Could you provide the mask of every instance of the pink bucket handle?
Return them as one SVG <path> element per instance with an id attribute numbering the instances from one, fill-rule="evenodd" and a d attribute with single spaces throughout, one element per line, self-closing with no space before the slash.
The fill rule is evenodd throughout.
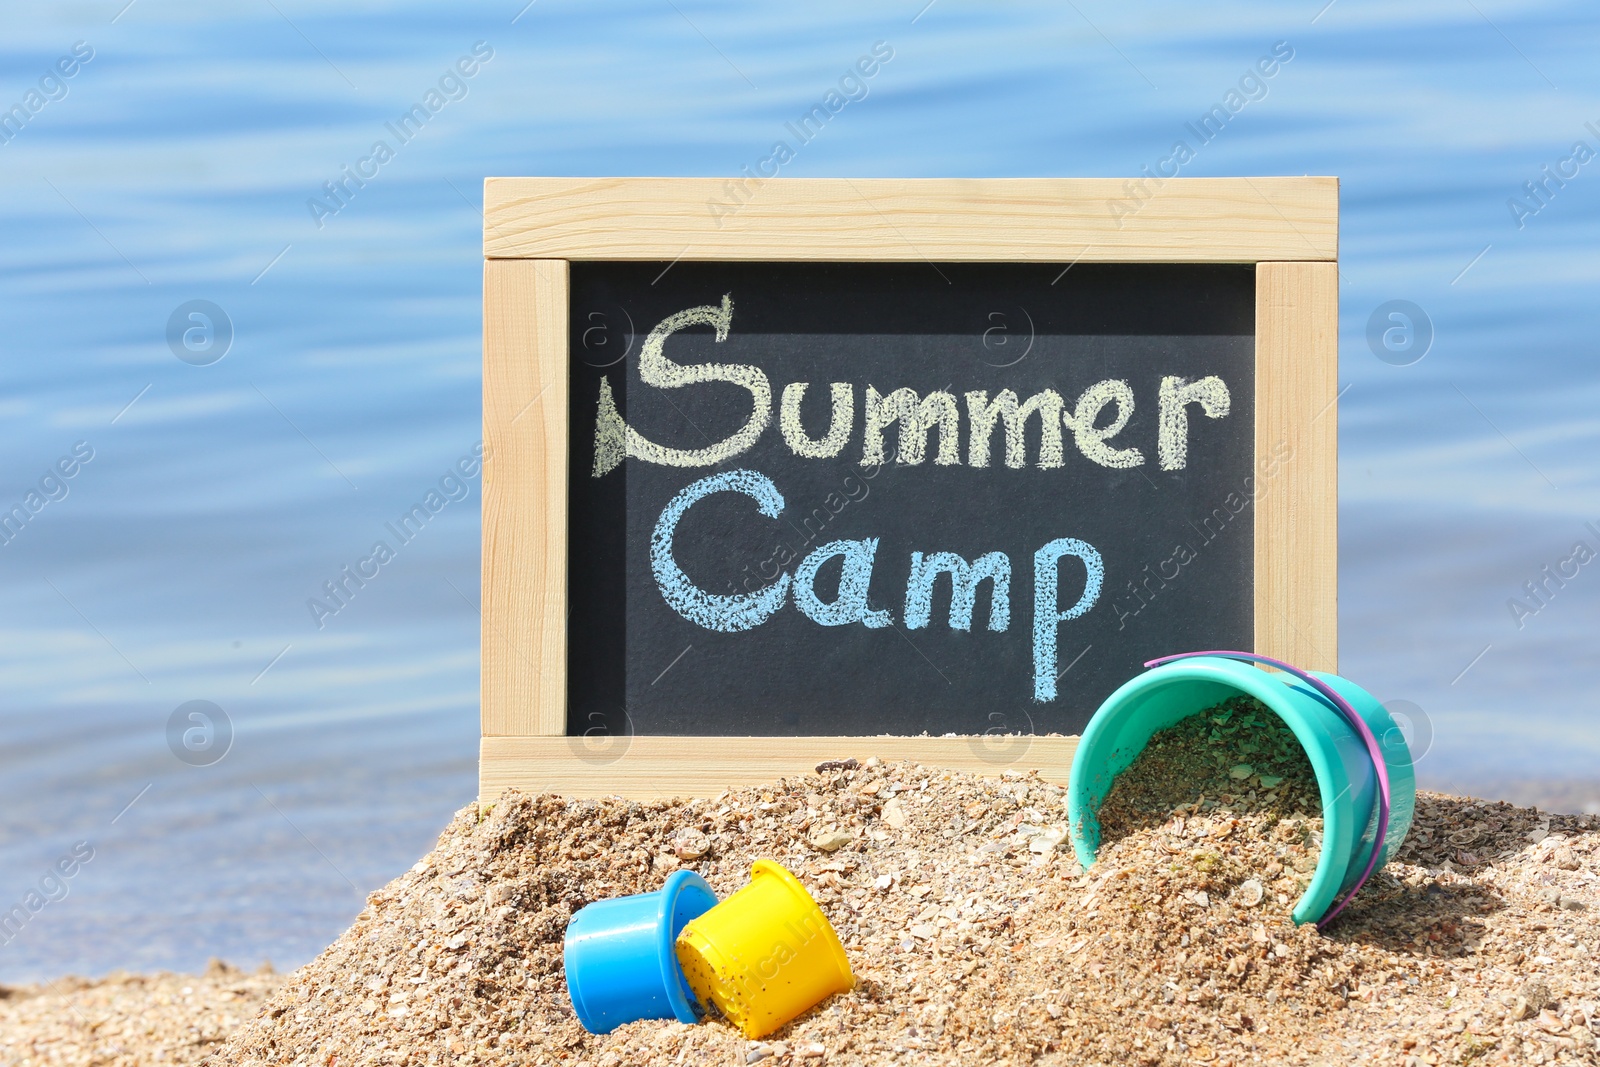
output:
<path id="1" fill-rule="evenodd" d="M 1219 650 L 1188 652 L 1157 658 L 1143 664 L 1148 669 L 1179 660 L 1201 657 L 1217 657 L 1273 667 L 1306 683 L 1328 700 L 1364 742 L 1374 767 L 1379 787 L 1379 811 L 1374 840 L 1369 859 L 1363 872 L 1351 887 L 1316 924 L 1319 930 L 1327 927 L 1346 907 L 1369 878 L 1376 867 L 1386 839 L 1390 818 L 1391 796 L 1387 766 L 1376 737 L 1365 721 L 1348 702 L 1326 683 L 1293 665 L 1268 657 L 1240 651 Z"/>

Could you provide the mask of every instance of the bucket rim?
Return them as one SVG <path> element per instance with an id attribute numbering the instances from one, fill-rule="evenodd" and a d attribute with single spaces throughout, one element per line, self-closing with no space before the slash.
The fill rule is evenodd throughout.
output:
<path id="1" fill-rule="evenodd" d="M 675 943 L 678 932 L 673 930 L 673 914 L 679 897 L 686 891 L 702 891 L 714 907 L 718 902 L 717 896 L 705 879 L 693 871 L 679 870 L 670 875 L 659 892 L 655 937 L 658 959 L 665 995 L 676 1019 L 687 1024 L 698 1023 L 704 1014 L 676 956 Z"/>

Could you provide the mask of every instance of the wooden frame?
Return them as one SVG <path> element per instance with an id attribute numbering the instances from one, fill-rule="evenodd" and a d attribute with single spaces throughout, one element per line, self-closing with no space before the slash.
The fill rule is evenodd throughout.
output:
<path id="1" fill-rule="evenodd" d="M 874 755 L 984 772 L 1023 766 L 1065 783 L 1077 738 L 787 737 L 566 737 L 566 571 L 568 436 L 568 262 L 575 260 L 672 260 L 1256 263 L 1256 455 L 1287 454 L 1255 505 L 1254 651 L 1315 669 L 1337 670 L 1337 178 L 1141 179 L 775 179 L 759 182 L 703 178 L 490 178 L 485 184 L 482 722 L 479 795 L 490 801 L 508 786 L 576 795 L 700 796 L 810 770 L 821 760 Z"/>

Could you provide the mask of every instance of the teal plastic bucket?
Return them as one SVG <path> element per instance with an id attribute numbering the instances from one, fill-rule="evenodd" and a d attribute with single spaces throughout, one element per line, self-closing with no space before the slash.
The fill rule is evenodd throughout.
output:
<path id="1" fill-rule="evenodd" d="M 1305 750 L 1318 782 L 1324 823 L 1321 853 L 1310 885 L 1291 912 L 1295 923 L 1331 921 L 1367 877 L 1399 850 L 1413 819 L 1416 781 L 1410 753 L 1402 732 L 1382 704 L 1355 683 L 1336 675 L 1304 671 L 1255 655 L 1247 658 L 1283 668 L 1287 673 L 1270 674 L 1230 656 L 1247 657 L 1244 653 L 1207 654 L 1171 658 L 1130 680 L 1105 700 L 1086 727 L 1075 754 L 1068 787 L 1070 835 L 1079 864 L 1088 869 L 1094 862 L 1101 838 L 1097 814 L 1117 775 L 1130 766 L 1155 733 L 1241 693 L 1255 698 L 1283 719 Z M 1373 754 L 1374 742 L 1387 776 L 1388 816 L 1386 828 L 1381 821 L 1383 782 Z M 1347 720 L 1341 702 L 1364 722 L 1365 730 Z M 1332 695 L 1319 691 L 1318 682 L 1334 691 Z M 1375 859 L 1373 844 L 1382 839 Z"/>

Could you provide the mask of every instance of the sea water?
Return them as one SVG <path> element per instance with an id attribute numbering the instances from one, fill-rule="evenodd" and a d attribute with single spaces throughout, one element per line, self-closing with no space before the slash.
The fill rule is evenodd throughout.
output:
<path id="1" fill-rule="evenodd" d="M 0 45 L 0 376 L 0 509 L 23 508 L 0 539 L 0 914 L 0 980 L 230 962 L 298 965 L 339 935 L 371 891 L 410 866 L 475 790 L 480 482 L 458 465 L 480 442 L 481 181 L 486 175 L 939 176 L 1115 176 L 1135 179 L 1130 198 L 1165 176 L 1338 175 L 1341 179 L 1341 669 L 1404 713 L 1424 783 L 1584 800 L 1600 748 L 1595 673 L 1600 574 L 1575 546 L 1600 551 L 1598 360 L 1600 76 L 1587 49 L 1595 15 L 1583 5 L 1309 3 L 1185 5 L 907 3 L 903 5 L 525 4 L 340 6 L 284 2 L 224 11 L 206 3 L 95 0 L 14 10 Z"/>

